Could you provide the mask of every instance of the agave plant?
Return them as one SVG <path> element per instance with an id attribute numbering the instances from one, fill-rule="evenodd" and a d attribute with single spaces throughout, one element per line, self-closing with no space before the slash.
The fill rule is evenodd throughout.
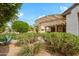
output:
<path id="1" fill-rule="evenodd" d="M 3 40 L 2 43 L 3 44 L 5 45 L 10 43 L 11 40 L 14 39 L 14 34 L 8 33 L 6 34 L 4 34 L 0 36 L 0 40 Z"/>
<path id="2" fill-rule="evenodd" d="M 9 44 L 12 39 L 12 36 L 10 35 L 5 35 L 5 43 L 8 44 Z"/>

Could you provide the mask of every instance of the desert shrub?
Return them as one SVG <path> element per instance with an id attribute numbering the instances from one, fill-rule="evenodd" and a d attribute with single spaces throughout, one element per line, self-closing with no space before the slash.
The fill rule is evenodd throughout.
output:
<path id="1" fill-rule="evenodd" d="M 57 32 L 53 33 L 55 32 L 51 33 L 45 33 L 41 34 L 41 35 L 46 42 L 46 43 L 48 46 L 47 47 L 49 50 L 50 51 L 53 53 L 58 53 L 60 55 L 76 55 L 79 51 L 79 37 L 76 36 L 68 33 L 63 33 L 59 32 L 61 33 L 55 33 Z"/>
<path id="2" fill-rule="evenodd" d="M 37 55 L 40 51 L 42 47 L 42 44 L 39 40 L 38 42 L 38 38 L 39 34 L 35 33 L 20 33 L 22 34 L 18 35 L 18 39 L 17 37 L 18 43 L 16 43 L 22 47 L 19 53 L 17 54 L 20 56 L 32 56 Z"/>
<path id="3" fill-rule="evenodd" d="M 19 35 L 18 36 L 17 40 L 18 40 L 17 44 L 20 45 L 25 45 L 30 43 L 34 43 L 34 42 L 38 41 L 38 34 L 36 33 L 22 33 Z"/>
<path id="4" fill-rule="evenodd" d="M 23 33 L 28 31 L 29 27 L 29 26 L 26 22 L 20 21 L 16 21 L 12 24 L 12 28 L 17 32 L 19 32 Z"/>
<path id="5" fill-rule="evenodd" d="M 32 56 L 37 55 L 40 51 L 42 47 L 41 43 L 37 43 L 35 44 L 29 45 L 31 44 L 23 45 L 23 48 L 22 46 L 21 51 L 16 55 L 23 56 Z"/>

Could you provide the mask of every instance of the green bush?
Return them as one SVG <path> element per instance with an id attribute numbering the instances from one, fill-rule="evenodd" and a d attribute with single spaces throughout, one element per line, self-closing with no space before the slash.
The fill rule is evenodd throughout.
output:
<path id="1" fill-rule="evenodd" d="M 20 45 L 25 45 L 30 43 L 34 43 L 34 42 L 38 41 L 38 34 L 36 33 L 20 33 L 22 34 L 18 35 L 16 39 L 18 40 L 17 44 Z"/>
<path id="2" fill-rule="evenodd" d="M 39 41 L 38 40 L 38 35 L 40 34 L 34 33 L 20 33 L 22 34 L 18 35 L 18 39 L 17 37 L 18 43 L 16 43 L 22 47 L 19 53 L 17 54 L 20 56 L 32 56 L 37 55 L 40 51 L 42 47 L 42 43 Z"/>
<path id="3" fill-rule="evenodd" d="M 27 32 L 29 29 L 29 25 L 26 23 L 22 21 L 16 21 L 12 24 L 12 28 L 17 32 L 22 32 L 20 33 Z"/>
<path id="4" fill-rule="evenodd" d="M 47 47 L 51 53 L 58 53 L 60 55 L 66 55 L 64 56 L 71 55 L 77 55 L 75 54 L 79 53 L 79 37 L 76 36 L 68 33 L 45 33 L 41 34 L 41 35 L 46 42 L 47 46 Z"/>
<path id="5" fill-rule="evenodd" d="M 37 43 L 35 44 L 30 45 L 28 44 L 23 46 L 21 50 L 18 54 L 20 56 L 32 56 L 37 55 L 40 51 L 42 47 L 43 46 L 39 43 Z"/>

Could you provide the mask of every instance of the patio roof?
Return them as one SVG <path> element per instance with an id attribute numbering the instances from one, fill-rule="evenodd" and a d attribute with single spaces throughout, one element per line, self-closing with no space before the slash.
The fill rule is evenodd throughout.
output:
<path id="1" fill-rule="evenodd" d="M 62 13 L 64 16 L 70 13 L 72 9 L 76 8 L 75 7 L 79 5 L 79 3 L 76 3 L 72 5 L 72 6 Z"/>
<path id="2" fill-rule="evenodd" d="M 36 22 L 37 25 L 45 25 L 43 26 L 47 25 L 45 26 L 49 25 L 53 25 L 51 26 L 56 25 L 65 24 L 65 16 L 64 18 L 62 14 L 56 14 L 54 15 L 49 15 L 38 19 Z"/>

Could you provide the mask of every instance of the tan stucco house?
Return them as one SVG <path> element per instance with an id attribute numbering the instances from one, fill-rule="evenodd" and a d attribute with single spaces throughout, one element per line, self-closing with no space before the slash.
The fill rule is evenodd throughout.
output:
<path id="1" fill-rule="evenodd" d="M 71 33 L 77 35 L 79 35 L 79 3 L 76 3 L 74 4 L 61 14 L 59 15 L 50 15 L 40 18 L 37 20 L 36 21 L 37 26 L 39 27 L 39 31 L 42 32 L 46 32 L 47 30 L 51 32 L 65 32 L 65 28 L 67 33 Z"/>
<path id="2" fill-rule="evenodd" d="M 79 3 L 76 3 L 74 4 L 63 13 L 63 14 L 66 18 L 66 31 L 67 33 L 71 33 L 77 35 L 79 35 Z"/>

